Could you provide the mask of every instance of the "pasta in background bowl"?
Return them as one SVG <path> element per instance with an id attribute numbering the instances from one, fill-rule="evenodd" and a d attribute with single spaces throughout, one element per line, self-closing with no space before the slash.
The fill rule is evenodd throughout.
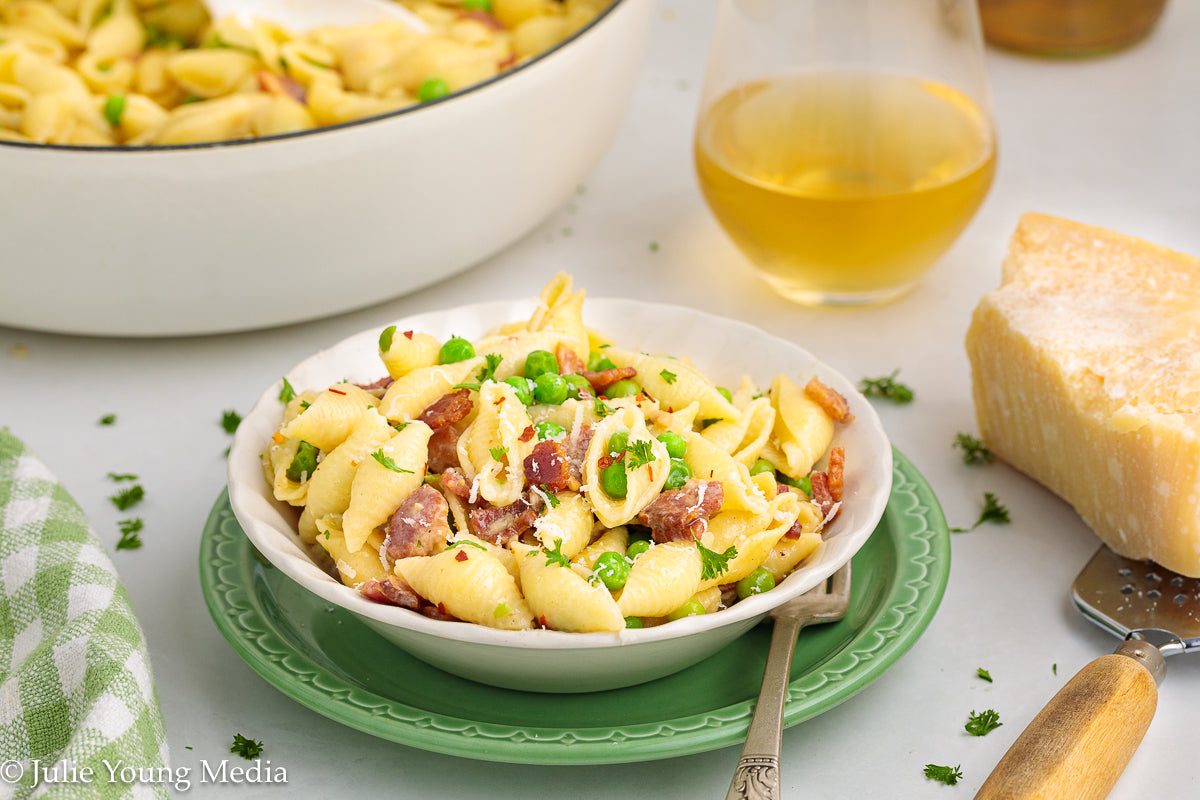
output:
<path id="1" fill-rule="evenodd" d="M 523 236 L 572 195 L 614 138 L 633 92 L 654 8 L 654 0 L 617 0 L 566 40 L 502 73 L 443 98 L 390 111 L 363 95 L 333 97 L 330 80 L 311 83 L 330 111 L 327 127 L 219 143 L 122 147 L 0 140 L 0 174 L 6 176 L 0 214 L 6 221 L 7 289 L 0 301 L 0 325 L 68 333 L 145 336 L 200 334 L 260 328 L 320 317 L 376 303 L 440 280 L 483 260 Z M 128 123 L 132 140 L 154 128 L 159 113 L 129 93 L 120 108 L 109 106 L 108 96 L 80 89 L 81 77 L 63 66 L 39 73 L 44 58 L 16 51 L 11 41 L 0 55 L 0 118 L 21 120 L 29 111 L 42 132 L 82 114 L 81 130 L 111 128 L 105 113 Z M 243 92 L 179 107 L 178 135 L 208 124 L 198 112 L 213 102 L 237 130 L 251 117 L 271 132 L 299 112 L 284 88 L 258 104 Z M 174 54 L 233 62 L 235 85 L 258 82 L 251 56 L 232 47 Z M 220 91 L 201 63 L 174 65 L 199 90 Z M 0 9 L 13 15 L 46 6 L 46 0 L 7 0 Z M 413 78 L 400 77 L 394 104 L 408 103 Z M 37 100 L 22 81 L 40 89 L 61 85 L 57 97 Z M 115 61 L 107 73 L 96 66 L 95 81 L 123 71 Z M 121 7 L 155 5 L 147 0 L 118 0 Z M 470 81 L 465 73 L 446 83 L 454 89 Z M 297 57 L 311 71 L 325 68 Z M 79 8 L 105 5 L 65 2 Z"/>
<path id="2" fill-rule="evenodd" d="M 280 401 L 281 381 L 266 391 L 238 429 L 229 462 L 230 503 L 248 536 L 267 559 L 310 591 L 358 616 L 366 624 L 414 656 L 457 675 L 493 685 L 539 692 L 593 691 L 635 684 L 676 672 L 711 655 L 757 624 L 771 609 L 819 584 L 853 556 L 870 535 L 884 512 L 891 486 L 891 447 L 871 406 L 845 379 L 800 348 L 744 324 L 683 308 L 627 300 L 593 299 L 584 303 L 584 320 L 589 328 L 616 334 L 614 344 L 631 352 L 668 353 L 687 358 L 715 381 L 737 385 L 744 373 L 764 387 L 778 374 L 807 380 L 810 375 L 845 396 L 855 420 L 837 428 L 833 444 L 846 452 L 843 502 L 818 549 L 772 590 L 752 595 L 721 610 L 640 629 L 587 633 L 540 629 L 506 630 L 432 618 L 408 610 L 372 602 L 316 565 L 297 532 L 298 511 L 277 499 L 264 477 L 259 454 L 280 428 L 285 406 Z M 370 384 L 382 375 L 377 347 L 382 328 L 355 335 L 303 362 L 288 373 L 287 380 L 298 391 L 321 390 L 343 379 Z M 531 318 L 539 308 L 531 301 L 480 304 L 397 321 L 396 330 L 430 334 L 440 342 L 456 335 L 476 340 L 492 328 Z"/>

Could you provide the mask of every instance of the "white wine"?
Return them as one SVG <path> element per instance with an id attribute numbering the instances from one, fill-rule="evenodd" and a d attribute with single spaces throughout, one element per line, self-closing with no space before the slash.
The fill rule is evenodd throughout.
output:
<path id="1" fill-rule="evenodd" d="M 700 185 L 715 216 L 763 276 L 788 298 L 811 303 L 856 303 L 887 299 L 907 289 L 941 256 L 971 219 L 990 187 L 995 167 L 995 143 L 987 115 L 969 97 L 943 84 L 892 73 L 832 71 L 807 73 L 743 85 L 717 100 L 703 115 L 696 129 L 695 156 Z"/>

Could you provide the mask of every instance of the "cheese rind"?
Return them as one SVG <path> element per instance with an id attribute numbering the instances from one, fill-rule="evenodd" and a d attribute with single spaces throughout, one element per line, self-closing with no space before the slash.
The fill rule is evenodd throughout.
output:
<path id="1" fill-rule="evenodd" d="M 1041 215 L 1024 215 L 1010 244 L 1001 287 L 985 295 L 976 308 L 966 340 L 979 428 L 990 450 L 1071 503 L 1087 523 L 1114 551 L 1131 558 L 1148 558 L 1185 575 L 1200 577 L 1200 261 L 1120 234 Z"/>

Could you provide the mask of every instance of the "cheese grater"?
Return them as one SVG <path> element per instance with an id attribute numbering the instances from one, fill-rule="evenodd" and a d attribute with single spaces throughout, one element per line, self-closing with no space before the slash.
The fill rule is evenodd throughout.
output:
<path id="1" fill-rule="evenodd" d="M 1103 545 L 1078 575 L 1072 587 L 1072 600 L 1085 617 L 1124 640 L 1115 652 L 1089 663 L 1052 698 L 1011 747 L 976 795 L 976 800 L 1007 798 L 1061 798 L 1065 800 L 1100 800 L 1108 795 L 1141 741 L 1153 717 L 1157 701 L 1157 687 L 1165 675 L 1165 656 L 1200 650 L 1200 580 L 1182 576 L 1150 562 L 1126 559 Z"/>

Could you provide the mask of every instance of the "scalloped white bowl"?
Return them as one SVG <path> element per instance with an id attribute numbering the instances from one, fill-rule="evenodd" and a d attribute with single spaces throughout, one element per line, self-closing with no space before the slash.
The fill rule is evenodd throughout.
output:
<path id="1" fill-rule="evenodd" d="M 0 141 L 0 217 L 4 226 L 0 324 L 63 333 L 147 336 L 213 333 L 276 326 L 372 305 L 451 276 L 495 254 L 522 237 L 565 202 L 601 158 L 618 131 L 632 95 L 655 6 L 654 0 L 621 0 L 569 40 L 516 69 L 441 100 L 366 120 L 284 136 L 215 144 L 138 148 L 50 146 Z"/>
<path id="2" fill-rule="evenodd" d="M 549 630 L 501 631 L 466 623 L 437 621 L 407 610 L 371 602 L 325 573 L 305 554 L 295 529 L 297 510 L 274 500 L 261 470 L 259 455 L 282 419 L 281 381 L 267 389 L 237 430 L 229 460 L 229 492 L 234 513 L 254 545 L 274 566 L 320 597 L 355 614 L 364 623 L 412 655 L 456 675 L 495 686 L 541 692 L 581 692 L 615 688 L 659 678 L 695 664 L 737 639 L 777 606 L 818 585 L 849 560 L 866 541 L 883 515 L 891 489 L 892 449 L 875 412 L 851 382 L 797 346 L 745 324 L 680 307 L 617 299 L 589 299 L 585 304 L 585 321 L 627 347 L 690 357 L 712 380 L 734 386 L 745 373 L 764 386 L 778 373 L 807 378 L 813 374 L 846 396 L 856 420 L 837 429 L 834 442 L 846 450 L 845 488 L 842 509 L 818 551 L 774 589 L 713 614 L 687 618 L 651 628 L 609 633 L 569 633 Z M 286 375 L 296 390 L 322 389 L 346 377 L 355 382 L 371 382 L 385 373 L 376 353 L 380 327 L 358 333 L 300 363 Z M 474 338 L 499 323 L 528 318 L 534 307 L 533 301 L 478 304 L 396 320 L 397 329 L 424 331 L 444 339 L 453 334 Z"/>

